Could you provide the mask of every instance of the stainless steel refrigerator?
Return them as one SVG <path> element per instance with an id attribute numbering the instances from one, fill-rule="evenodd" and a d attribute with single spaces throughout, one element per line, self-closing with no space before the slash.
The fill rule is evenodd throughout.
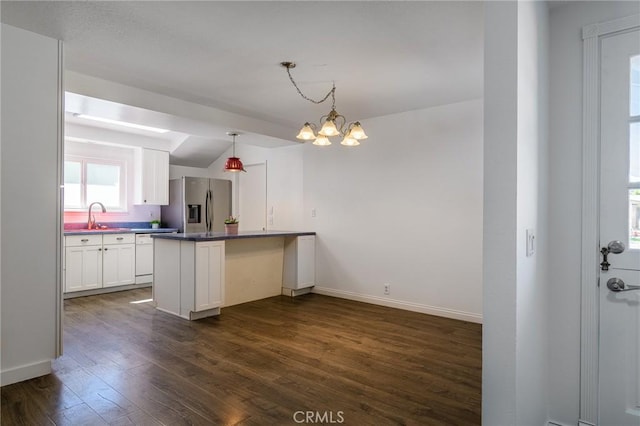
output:
<path id="1" fill-rule="evenodd" d="M 161 207 L 161 220 L 166 227 L 179 228 L 179 232 L 194 233 L 224 231 L 224 220 L 231 215 L 231 180 L 187 177 L 169 180 L 169 205 Z"/>

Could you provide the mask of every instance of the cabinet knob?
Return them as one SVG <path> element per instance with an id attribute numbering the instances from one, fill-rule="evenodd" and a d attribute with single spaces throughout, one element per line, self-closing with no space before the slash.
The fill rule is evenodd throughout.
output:
<path id="1" fill-rule="evenodd" d="M 99 248 L 98 251 L 102 251 L 102 248 Z"/>
<path id="2" fill-rule="evenodd" d="M 109 248 L 104 248 L 104 251 L 107 251 L 108 249 Z"/>

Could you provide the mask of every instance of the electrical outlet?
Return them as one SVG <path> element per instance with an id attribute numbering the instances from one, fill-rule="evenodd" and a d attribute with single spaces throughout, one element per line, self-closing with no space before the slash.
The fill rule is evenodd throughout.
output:
<path id="1" fill-rule="evenodd" d="M 314 208 L 312 209 L 311 210 L 311 217 L 316 217 L 316 209 Z"/>
<path id="2" fill-rule="evenodd" d="M 384 293 L 385 295 L 389 295 L 390 293 L 390 284 L 386 283 L 385 285 L 384 283 Z"/>

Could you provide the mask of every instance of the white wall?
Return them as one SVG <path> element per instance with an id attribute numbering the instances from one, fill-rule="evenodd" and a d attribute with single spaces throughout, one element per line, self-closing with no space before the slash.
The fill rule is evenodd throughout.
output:
<path id="1" fill-rule="evenodd" d="M 60 118 L 58 104 L 60 71 L 58 41 L 2 24 L 1 29 L 1 114 L 1 169 L 2 227 L 1 290 L 1 385 L 7 384 L 50 373 L 52 359 L 56 356 L 57 320 L 61 307 L 57 292 L 59 288 L 60 220 L 58 203 L 59 191 L 58 157 L 61 147 L 58 137 Z"/>
<path id="2" fill-rule="evenodd" d="M 273 224 L 268 224 L 266 228 L 274 230 L 304 230 L 302 215 L 303 191 L 303 153 L 304 145 L 296 145 L 288 147 L 274 148 L 264 148 L 238 143 L 236 143 L 236 154 L 245 165 L 267 162 L 267 209 L 273 208 Z M 237 201 L 239 197 L 238 193 L 239 189 L 237 173 L 228 173 L 223 171 L 226 160 L 231 154 L 231 148 L 208 168 L 211 177 L 226 179 L 231 179 L 233 183 L 234 197 L 233 215 L 237 215 L 238 209 Z"/>
<path id="3" fill-rule="evenodd" d="M 516 238 L 517 273 L 516 354 L 516 425 L 543 425 L 548 418 L 548 402 L 547 397 L 549 364 L 547 327 L 549 286 L 548 281 L 548 236 L 548 83 L 549 29 L 547 5 L 543 2 L 519 2 L 518 9 L 517 91 L 517 215 Z M 535 254 L 527 256 L 526 229 L 533 230 L 535 237 Z"/>
<path id="4" fill-rule="evenodd" d="M 517 4 L 513 2 L 489 2 L 485 6 L 484 127 L 484 170 L 483 297 L 484 310 L 483 325 L 483 380 L 482 411 L 483 425 L 516 425 L 516 357 L 517 233 L 517 36 L 518 22 Z"/>
<path id="5" fill-rule="evenodd" d="M 498 425 L 543 425 L 548 417 L 548 360 L 546 327 L 547 307 L 547 251 L 548 227 L 546 218 L 548 193 L 547 170 L 547 90 L 548 22 L 546 5 L 541 2 L 488 2 L 485 7 L 485 106 L 484 295 L 485 311 L 483 333 L 483 424 Z M 531 256 L 526 254 L 526 229 L 534 230 L 537 251 Z"/>
<path id="6" fill-rule="evenodd" d="M 636 2 L 603 1 L 599 2 L 569 2 L 565 5 L 552 9 L 550 13 L 550 154 L 549 247 L 555 248 L 549 258 L 549 284 L 552 291 L 549 295 L 549 314 L 548 329 L 551 359 L 549 377 L 550 418 L 564 424 L 576 424 L 579 414 L 580 321 L 581 211 L 582 161 L 582 48 L 581 30 L 583 26 L 640 13 L 640 4 Z"/>
<path id="7" fill-rule="evenodd" d="M 169 175 L 169 179 L 176 179 L 184 176 L 189 177 L 205 177 L 209 178 L 214 177 L 209 169 L 205 168 L 190 167 L 184 166 L 170 165 Z"/>
<path id="8" fill-rule="evenodd" d="M 317 285 L 314 291 L 407 309 L 480 322 L 482 314 L 481 294 L 482 204 L 482 100 L 472 100 L 459 103 L 370 119 L 362 122 L 370 138 L 357 147 L 344 147 L 337 142 L 327 148 L 304 144 L 304 228 L 317 231 Z M 390 296 L 383 295 L 383 283 L 391 283 Z M 311 209 L 316 210 L 316 218 L 311 217 Z"/>

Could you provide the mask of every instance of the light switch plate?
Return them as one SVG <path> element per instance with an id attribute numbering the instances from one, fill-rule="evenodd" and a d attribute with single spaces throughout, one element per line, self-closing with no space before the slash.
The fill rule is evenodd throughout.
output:
<path id="1" fill-rule="evenodd" d="M 526 232 L 526 256 L 529 257 L 533 256 L 535 252 L 535 237 L 534 230 L 532 229 L 527 229 Z"/>

